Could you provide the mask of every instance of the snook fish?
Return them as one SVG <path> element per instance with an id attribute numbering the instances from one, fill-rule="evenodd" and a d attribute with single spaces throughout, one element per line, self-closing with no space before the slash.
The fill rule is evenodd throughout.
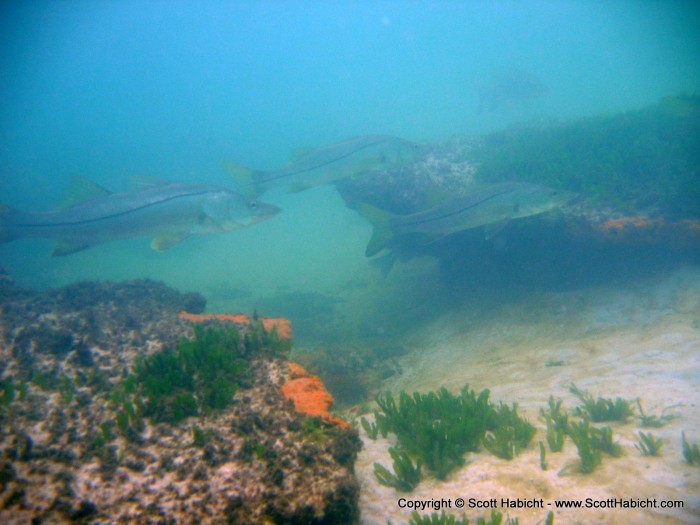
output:
<path id="1" fill-rule="evenodd" d="M 300 191 L 313 187 L 332 183 L 348 177 L 361 175 L 372 169 L 399 164 L 413 160 L 420 149 L 419 145 L 396 137 L 385 135 L 369 135 L 355 138 L 298 154 L 289 164 L 277 170 L 263 171 L 239 166 L 231 162 L 223 163 L 236 182 L 236 189 L 246 195 L 257 197 L 271 188 L 283 186 L 293 192 Z"/>
<path id="2" fill-rule="evenodd" d="M 575 197 L 574 193 L 526 183 L 503 183 L 488 186 L 461 197 L 446 199 L 429 209 L 409 215 L 394 215 L 365 204 L 359 205 L 358 210 L 373 224 L 374 232 L 366 249 L 366 256 L 370 257 L 389 245 L 397 237 L 410 234 L 421 234 L 426 244 L 430 243 L 453 233 L 482 226 L 486 227 L 486 236 L 490 237 L 510 220 L 540 214 L 561 206 Z"/>
<path id="3" fill-rule="evenodd" d="M 0 204 L 0 242 L 8 242 L 19 238 L 32 237 L 57 239 L 58 243 L 52 252 L 54 256 L 68 255 L 95 245 L 119 239 L 143 236 L 154 236 L 150 246 L 157 251 L 165 251 L 191 235 L 214 232 L 229 232 L 268 219 L 281 211 L 277 207 L 248 199 L 237 193 L 214 186 L 177 183 L 164 183 L 146 186 L 137 191 L 122 193 L 112 193 L 94 183 L 75 178 L 72 195 L 79 196 L 64 209 L 41 213 L 23 212 Z"/>

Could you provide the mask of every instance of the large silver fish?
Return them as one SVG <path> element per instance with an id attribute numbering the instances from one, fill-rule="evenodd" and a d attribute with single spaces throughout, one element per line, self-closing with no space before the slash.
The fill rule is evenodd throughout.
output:
<path id="1" fill-rule="evenodd" d="M 419 145 L 396 137 L 385 135 L 366 135 L 301 153 L 289 164 L 277 170 L 263 171 L 242 167 L 230 162 L 224 164 L 236 182 L 238 191 L 246 195 L 257 197 L 269 189 L 282 186 L 292 191 L 300 191 L 313 187 L 333 183 L 342 179 L 363 174 L 372 169 L 396 165 L 413 160 L 420 149 Z"/>
<path id="2" fill-rule="evenodd" d="M 193 234 L 232 231 L 268 219 L 281 211 L 277 207 L 248 199 L 237 193 L 216 186 L 176 183 L 149 184 L 136 191 L 124 193 L 112 193 L 91 182 L 76 178 L 73 183 L 72 200 L 66 208 L 50 212 L 38 213 L 25 212 L 0 205 L 0 243 L 27 237 L 57 239 L 58 243 L 51 254 L 56 256 L 67 255 L 95 245 L 119 239 L 143 236 L 153 236 L 151 247 L 158 251 L 164 251 Z"/>
<path id="3" fill-rule="evenodd" d="M 366 249 L 366 256 L 370 257 L 390 245 L 395 238 L 410 234 L 420 234 L 424 243 L 430 243 L 453 233 L 482 226 L 486 227 L 486 236 L 490 237 L 510 220 L 539 214 L 561 206 L 575 197 L 574 193 L 526 183 L 503 183 L 487 186 L 461 197 L 446 199 L 429 209 L 409 215 L 395 215 L 364 204 L 359 206 L 358 210 L 373 223 L 374 231 Z"/>

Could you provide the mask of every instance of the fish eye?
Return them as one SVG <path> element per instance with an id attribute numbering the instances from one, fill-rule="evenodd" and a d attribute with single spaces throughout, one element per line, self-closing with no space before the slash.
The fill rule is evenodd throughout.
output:
<path id="1" fill-rule="evenodd" d="M 252 209 L 256 209 L 257 207 L 257 205 L 256 201 L 250 201 L 249 205 Z"/>

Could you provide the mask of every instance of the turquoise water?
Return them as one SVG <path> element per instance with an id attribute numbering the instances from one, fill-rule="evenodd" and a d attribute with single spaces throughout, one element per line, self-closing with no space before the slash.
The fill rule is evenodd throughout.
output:
<path id="1" fill-rule="evenodd" d="M 129 175 L 149 175 L 171 180 L 233 186 L 221 164 L 225 159 L 265 170 L 282 166 L 295 148 L 329 144 L 352 136 L 385 133 L 420 142 L 439 142 L 455 135 L 476 135 L 523 122 L 565 120 L 642 108 L 667 95 L 698 92 L 700 81 L 700 9 L 695 2 L 266 2 L 4 2 L 0 11 L 0 203 L 36 212 L 55 208 L 72 174 L 79 174 L 110 189 L 123 192 Z M 334 339 L 360 333 L 377 338 L 394 334 L 429 313 L 449 307 L 454 298 L 441 289 L 434 260 L 415 258 L 384 279 L 363 255 L 372 228 L 361 216 L 347 208 L 331 185 L 292 194 L 276 191 L 263 198 L 285 209 L 281 215 L 242 231 L 191 238 L 163 255 L 149 250 L 150 238 L 118 241 L 63 258 L 51 258 L 51 241 L 22 240 L 0 245 L 0 264 L 21 284 L 45 289 L 84 279 L 117 280 L 144 277 L 158 278 L 182 290 L 203 292 L 211 311 L 248 311 L 259 307 L 264 315 L 290 315 L 304 337 Z M 480 93 L 513 71 L 543 88 L 535 97 L 512 91 L 491 110 L 480 111 Z"/>

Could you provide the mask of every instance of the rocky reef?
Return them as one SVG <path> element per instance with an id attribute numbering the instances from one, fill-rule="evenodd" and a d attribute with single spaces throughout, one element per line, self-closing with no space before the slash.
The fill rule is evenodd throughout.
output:
<path id="1" fill-rule="evenodd" d="M 359 488 L 352 470 L 360 444 L 356 431 L 326 413 L 332 399 L 319 382 L 288 363 L 290 327 L 287 322 L 237 316 L 179 315 L 183 311 L 201 315 L 206 303 L 199 294 L 182 294 L 158 282 L 143 280 L 115 284 L 86 282 L 40 293 L 18 288 L 8 278 L 0 283 L 0 520 L 4 523 L 271 523 L 357 523 Z M 314 387 L 305 400 L 300 378 Z"/>

